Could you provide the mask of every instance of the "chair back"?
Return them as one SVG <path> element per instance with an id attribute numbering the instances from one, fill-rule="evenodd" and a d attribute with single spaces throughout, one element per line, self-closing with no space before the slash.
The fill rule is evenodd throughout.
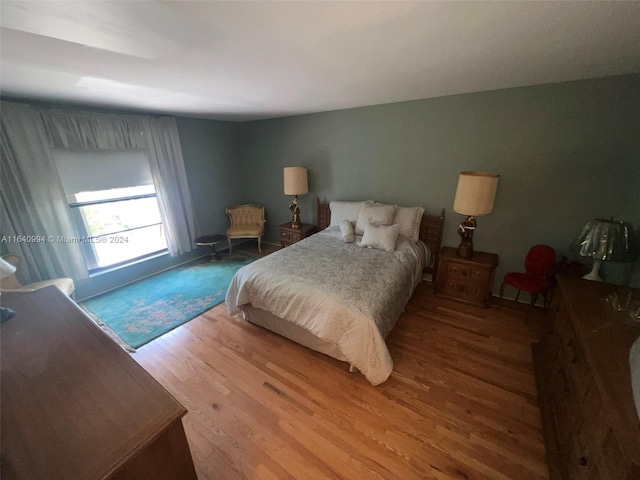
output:
<path id="1" fill-rule="evenodd" d="M 525 268 L 528 274 L 542 278 L 549 276 L 553 267 L 555 264 L 556 255 L 554 250 L 550 246 L 544 245 L 534 245 L 529 251 L 525 260 Z"/>
<path id="2" fill-rule="evenodd" d="M 264 207 L 257 205 L 246 204 L 226 208 L 226 212 L 230 219 L 231 226 L 244 225 L 263 225 L 265 222 L 264 211 Z"/>

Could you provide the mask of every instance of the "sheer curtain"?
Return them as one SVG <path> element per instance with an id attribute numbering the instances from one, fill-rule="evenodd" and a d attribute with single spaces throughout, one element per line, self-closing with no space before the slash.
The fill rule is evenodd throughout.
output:
<path id="1" fill-rule="evenodd" d="M 177 127 L 174 117 L 150 117 L 68 112 L 57 110 L 43 112 L 43 119 L 53 147 L 64 148 L 104 149 L 143 148 L 148 149 L 152 176 L 156 189 L 161 214 L 166 234 L 169 253 L 174 256 L 193 250 L 196 226 Z"/>
<path id="2" fill-rule="evenodd" d="M 2 102 L 0 137 L 0 234 L 3 250 L 20 256 L 24 259 L 19 271 L 23 280 L 28 283 L 59 277 L 70 277 L 77 280 L 88 276 L 79 244 L 60 241 L 58 237 L 76 238 L 76 231 L 65 195 L 49 150 L 47 137 L 38 111 L 27 105 Z"/>
<path id="3" fill-rule="evenodd" d="M 175 119 L 168 117 L 132 116 L 51 110 L 2 101 L 0 182 L 2 182 L 0 210 L 0 238 L 4 235 L 6 240 L 19 235 L 77 237 L 62 185 L 51 154 L 51 148 L 114 149 L 145 148 L 149 153 L 151 171 L 156 190 L 170 254 L 174 256 L 193 250 L 196 226 Z M 24 280 L 30 282 L 63 276 L 77 280 L 88 276 L 79 244 L 57 242 L 23 243 L 18 241 L 2 245 L 2 249 L 24 257 L 27 269 L 23 274 Z"/>

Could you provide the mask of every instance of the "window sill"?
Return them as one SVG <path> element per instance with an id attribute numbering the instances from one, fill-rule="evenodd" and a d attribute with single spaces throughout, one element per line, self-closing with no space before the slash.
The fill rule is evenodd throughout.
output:
<path id="1" fill-rule="evenodd" d="M 120 270 L 124 268 L 128 267 L 145 262 L 149 260 L 166 256 L 169 254 L 167 249 L 159 251 L 150 254 L 117 264 L 105 267 L 89 270 L 89 278 L 97 277 L 104 274 L 109 273 Z"/>

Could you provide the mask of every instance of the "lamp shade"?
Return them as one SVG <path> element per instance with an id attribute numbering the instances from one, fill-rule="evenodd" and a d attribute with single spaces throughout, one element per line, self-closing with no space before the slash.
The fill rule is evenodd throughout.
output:
<path id="1" fill-rule="evenodd" d="M 0 279 L 1 279 L 5 278 L 15 273 L 16 271 L 16 267 L 5 260 L 1 258 L 0 259 Z"/>
<path id="2" fill-rule="evenodd" d="M 465 215 L 472 216 L 486 215 L 492 213 L 499 179 L 499 175 L 491 172 L 473 171 L 460 172 L 453 208 L 455 212 Z"/>
<path id="3" fill-rule="evenodd" d="M 587 223 L 578 237 L 572 245 L 572 249 L 576 251 L 582 256 L 591 257 L 595 260 L 621 262 L 632 262 L 638 257 L 639 249 L 637 241 L 632 227 L 630 223 L 615 220 L 595 219 Z"/>
<path id="4" fill-rule="evenodd" d="M 303 167 L 284 167 L 284 195 L 303 195 L 308 193 L 308 184 L 307 169 Z"/>

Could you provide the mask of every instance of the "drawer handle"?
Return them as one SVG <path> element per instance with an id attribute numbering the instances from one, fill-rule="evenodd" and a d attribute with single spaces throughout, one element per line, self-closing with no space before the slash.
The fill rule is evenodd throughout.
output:
<path id="1" fill-rule="evenodd" d="M 580 466 L 587 466 L 588 462 L 588 460 L 587 458 L 583 456 L 578 459 L 578 462 Z"/>

